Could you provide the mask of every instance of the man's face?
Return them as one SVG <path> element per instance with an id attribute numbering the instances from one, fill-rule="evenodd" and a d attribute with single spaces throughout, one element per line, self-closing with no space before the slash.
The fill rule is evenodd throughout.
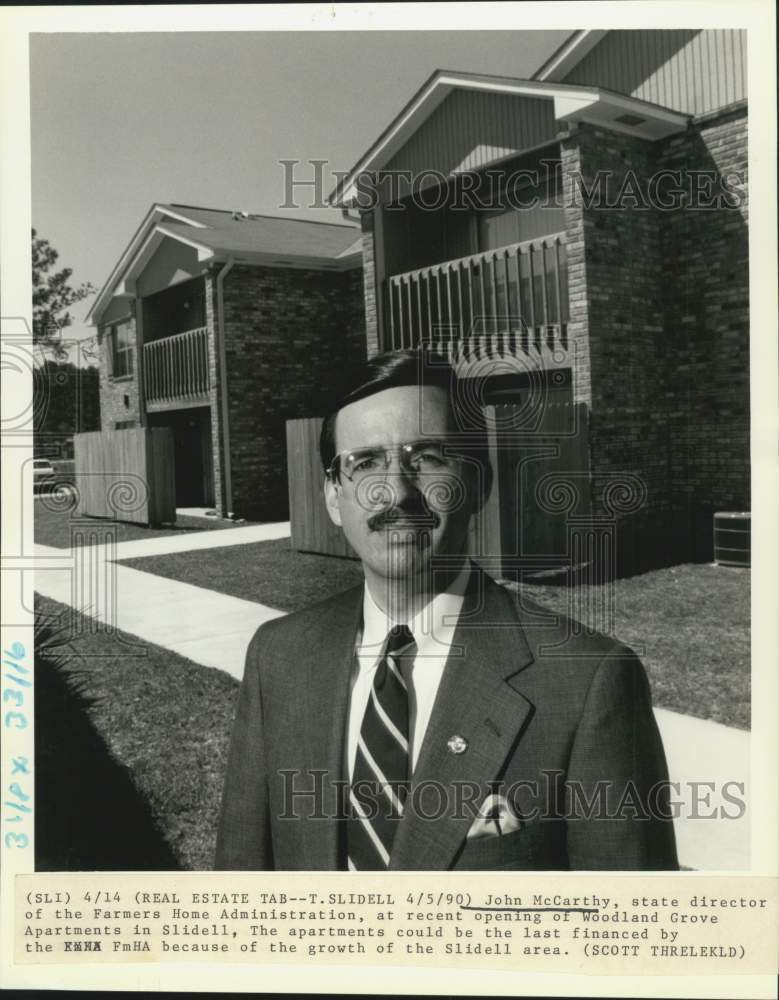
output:
<path id="1" fill-rule="evenodd" d="M 335 483 L 328 481 L 325 488 L 328 511 L 333 522 L 339 524 L 367 570 L 385 579 L 400 580 L 424 577 L 436 563 L 436 557 L 458 557 L 466 554 L 469 519 L 475 508 L 474 468 L 451 457 L 451 452 L 444 451 L 444 462 L 438 466 L 433 446 L 439 442 L 446 442 L 453 430 L 447 392 L 441 387 L 404 386 L 386 389 L 340 409 L 335 422 L 335 445 L 337 454 L 365 448 L 388 448 L 388 468 L 375 461 L 352 468 L 345 466 Z M 420 445 L 416 453 L 400 454 L 399 446 L 414 443 Z"/>

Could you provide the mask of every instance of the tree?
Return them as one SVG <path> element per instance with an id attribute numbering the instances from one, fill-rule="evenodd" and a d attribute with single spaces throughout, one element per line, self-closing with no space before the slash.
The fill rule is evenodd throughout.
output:
<path id="1" fill-rule="evenodd" d="M 66 441 L 72 446 L 73 434 L 100 429 L 99 370 L 95 367 L 79 367 L 69 362 L 64 363 L 46 358 L 40 370 L 40 377 L 33 379 L 34 407 L 34 424 L 36 452 L 48 455 L 61 454 Z"/>
<path id="2" fill-rule="evenodd" d="M 75 287 L 70 284 L 73 269 L 67 268 L 52 272 L 59 258 L 59 253 L 46 239 L 39 237 L 33 227 L 32 232 L 32 268 L 33 342 L 54 348 L 57 353 L 62 330 L 72 324 L 72 317 L 67 309 L 95 292 L 96 288 L 88 282 Z"/>

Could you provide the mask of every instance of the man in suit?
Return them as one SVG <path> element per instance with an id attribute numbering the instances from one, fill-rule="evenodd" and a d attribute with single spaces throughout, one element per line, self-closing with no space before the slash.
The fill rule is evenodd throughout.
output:
<path id="1" fill-rule="evenodd" d="M 321 444 L 327 510 L 362 561 L 365 584 L 261 627 L 250 642 L 234 728 L 218 832 L 217 869 L 339 870 L 564 869 L 669 870 L 678 866 L 668 805 L 667 770 L 643 667 L 630 649 L 606 636 L 584 634 L 568 621 L 501 588 L 467 557 L 469 524 L 490 491 L 490 473 L 482 413 L 445 361 L 413 350 L 372 358 L 323 425 Z"/>

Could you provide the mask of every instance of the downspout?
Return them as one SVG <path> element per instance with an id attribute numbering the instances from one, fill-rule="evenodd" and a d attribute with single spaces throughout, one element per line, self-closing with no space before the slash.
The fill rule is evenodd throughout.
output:
<path id="1" fill-rule="evenodd" d="M 216 279 L 217 299 L 217 326 L 219 359 L 221 410 L 221 424 L 222 430 L 224 491 L 226 507 L 225 516 L 229 516 L 232 512 L 232 489 L 229 417 L 227 383 L 227 374 L 224 319 L 223 284 L 225 278 L 233 267 L 235 262 L 233 257 L 228 257 L 227 261 L 218 274 Z"/>

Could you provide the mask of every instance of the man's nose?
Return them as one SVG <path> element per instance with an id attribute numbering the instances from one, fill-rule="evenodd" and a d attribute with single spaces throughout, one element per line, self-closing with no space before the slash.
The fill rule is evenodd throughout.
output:
<path id="1" fill-rule="evenodd" d="M 392 494 L 395 503 L 399 503 L 406 497 L 419 494 L 415 473 L 402 462 L 400 455 L 396 452 L 391 457 L 385 474 L 387 483 Z"/>

